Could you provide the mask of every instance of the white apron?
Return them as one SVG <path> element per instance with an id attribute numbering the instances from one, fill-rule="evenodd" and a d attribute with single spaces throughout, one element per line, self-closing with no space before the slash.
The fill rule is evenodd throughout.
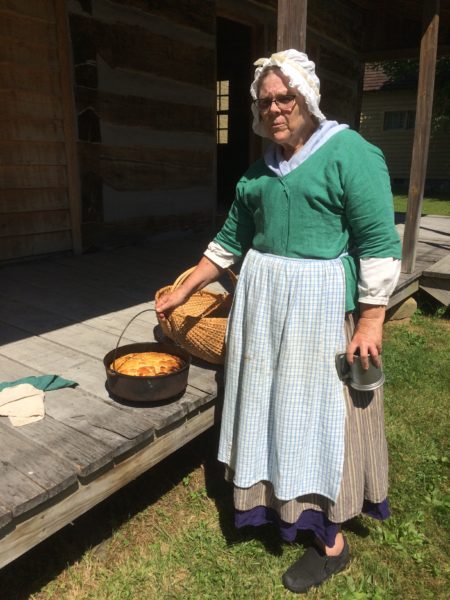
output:
<path id="1" fill-rule="evenodd" d="M 335 354 L 345 349 L 344 321 L 345 315 L 345 274 L 341 260 L 290 259 L 249 250 L 242 267 L 229 320 L 225 369 L 225 390 L 221 434 L 218 458 L 234 471 L 234 485 L 245 488 L 261 481 L 269 481 L 273 484 L 276 497 L 283 501 L 307 494 L 317 493 L 335 501 L 339 492 L 344 458 L 345 403 L 342 384 L 335 368 Z"/>

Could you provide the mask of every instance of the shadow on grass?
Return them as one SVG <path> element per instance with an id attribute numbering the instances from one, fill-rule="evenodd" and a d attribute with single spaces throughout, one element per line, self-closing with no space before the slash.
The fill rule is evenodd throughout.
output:
<path id="1" fill-rule="evenodd" d="M 425 316 L 440 318 L 447 320 L 450 320 L 450 306 L 446 307 L 441 303 L 426 292 L 422 290 L 420 290 L 414 294 L 420 313 Z"/>
<path id="2" fill-rule="evenodd" d="M 205 475 L 206 489 L 209 497 L 214 500 L 217 510 L 220 528 L 227 544 L 232 545 L 247 541 L 251 539 L 257 539 L 262 543 L 267 552 L 275 556 L 280 556 L 282 553 L 282 542 L 275 527 L 269 525 L 260 527 L 253 527 L 249 526 L 241 529 L 237 529 L 234 524 L 233 487 L 231 483 L 224 480 L 224 466 L 215 459 L 217 453 L 219 433 L 219 428 L 217 427 L 214 432 L 214 452 L 205 462 Z"/>
<path id="3" fill-rule="evenodd" d="M 394 216 L 395 222 L 396 225 L 400 224 L 404 224 L 406 221 L 406 213 L 399 212 L 395 212 Z"/>

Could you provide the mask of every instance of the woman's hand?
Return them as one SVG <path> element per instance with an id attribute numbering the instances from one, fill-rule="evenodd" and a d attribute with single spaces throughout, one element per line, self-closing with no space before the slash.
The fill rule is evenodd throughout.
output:
<path id="1" fill-rule="evenodd" d="M 369 369 L 369 354 L 374 365 L 380 367 L 380 357 L 382 349 L 382 331 L 385 315 L 385 307 L 360 303 L 360 317 L 357 324 L 351 341 L 347 348 L 346 357 L 349 364 L 353 364 L 353 356 L 359 349 L 359 354 L 361 358 L 361 364 L 364 369 Z"/>
<path id="2" fill-rule="evenodd" d="M 206 257 L 202 257 L 199 263 L 195 269 L 177 289 L 159 298 L 155 305 L 155 310 L 159 319 L 164 320 L 170 313 L 170 312 L 185 302 L 194 292 L 199 290 L 219 278 L 223 270 Z"/>
<path id="3" fill-rule="evenodd" d="M 173 292 L 164 295 L 157 300 L 155 307 L 156 312 L 159 319 L 164 320 L 170 313 L 173 310 L 184 303 L 188 297 L 187 293 L 180 287 Z"/>

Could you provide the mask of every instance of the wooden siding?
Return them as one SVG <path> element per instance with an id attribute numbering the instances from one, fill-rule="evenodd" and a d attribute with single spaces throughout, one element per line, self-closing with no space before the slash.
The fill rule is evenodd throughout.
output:
<path id="1" fill-rule="evenodd" d="M 307 11 L 306 51 L 311 59 L 316 63 L 316 70 L 321 82 L 321 108 L 327 117 L 342 122 L 346 122 L 357 129 L 359 121 L 359 111 L 362 92 L 363 68 L 359 54 L 362 42 L 363 22 L 363 15 L 361 11 L 349 6 L 348 2 L 341 0 L 330 2 L 326 0 L 309 0 Z M 223 16 L 247 23 L 249 15 L 255 20 L 265 25 L 258 41 L 259 47 L 254 49 L 254 57 L 267 56 L 276 51 L 277 2 L 268 0 L 264 2 L 259 1 L 245 2 L 241 0 L 217 0 L 218 9 Z M 261 149 L 256 142 L 257 151 L 254 152 L 254 158 L 259 157 Z"/>
<path id="2" fill-rule="evenodd" d="M 321 109 L 327 117 L 348 124 L 354 128 L 358 128 L 360 99 L 362 92 L 363 68 L 359 55 L 363 23 L 360 11 L 352 9 L 347 2 L 340 0 L 329 2 L 325 0 L 316 0 L 309 3 L 307 16 L 308 22 L 306 41 L 306 51 L 308 55 L 316 64 L 316 70 L 321 82 Z"/>
<path id="3" fill-rule="evenodd" d="M 72 0 L 68 3 L 75 70 L 75 94 L 78 122 L 80 171 L 82 194 L 83 234 L 85 247 L 94 244 L 98 235 L 153 230 L 159 214 L 162 228 L 169 218 L 177 228 L 186 227 L 186 217 L 190 215 L 193 221 L 211 222 L 215 201 L 214 165 L 215 161 L 215 3 L 211 1 L 171 0 L 164 3 L 139 0 L 82 2 Z"/>
<path id="4" fill-rule="evenodd" d="M 55 0 L 0 0 L 0 103 L 2 108 L 0 126 L 0 259 L 8 260 L 72 249 L 73 245 L 68 186 L 67 154 L 60 61 L 60 37 Z"/>
<path id="5" fill-rule="evenodd" d="M 360 131 L 365 138 L 382 149 L 385 155 L 392 179 L 408 179 L 410 174 L 411 159 L 412 153 L 414 130 L 383 130 L 384 117 L 385 111 L 399 111 L 416 110 L 416 92 L 412 90 L 399 90 L 397 91 L 385 91 L 367 92 L 363 96 Z M 446 132 L 432 131 L 430 141 L 427 171 L 427 180 L 441 180 L 450 181 L 450 140 Z"/>

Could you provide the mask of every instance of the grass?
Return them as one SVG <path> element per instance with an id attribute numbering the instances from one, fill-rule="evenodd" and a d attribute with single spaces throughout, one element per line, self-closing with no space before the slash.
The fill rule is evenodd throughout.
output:
<path id="1" fill-rule="evenodd" d="M 439 197 L 424 197 L 422 207 L 422 215 L 431 215 L 450 216 L 450 195 L 440 194 Z M 401 194 L 394 194 L 394 206 L 395 212 L 402 213 L 406 213 L 408 196 Z"/>
<path id="2" fill-rule="evenodd" d="M 0 572 L 1 599 L 63 600 L 82 599 L 103 600 L 199 600 L 263 600 L 294 598 L 281 585 L 280 576 L 290 563 L 297 558 L 307 537 L 300 537 L 297 544 L 281 544 L 273 528 L 235 530 L 232 524 L 232 500 L 230 487 L 223 482 L 221 470 L 214 459 L 217 442 L 217 431 L 209 431 L 65 529 Z M 423 305 L 409 323 L 391 322 L 385 325 L 384 363 L 386 375 L 386 428 L 390 452 L 390 500 L 393 517 L 381 524 L 366 517 L 352 521 L 345 527 L 353 558 L 348 570 L 303 597 L 311 600 L 388 600 L 393 599 L 426 600 L 447 598 L 450 575 L 448 554 L 450 498 L 449 486 L 448 409 L 450 397 L 450 314 Z"/>

